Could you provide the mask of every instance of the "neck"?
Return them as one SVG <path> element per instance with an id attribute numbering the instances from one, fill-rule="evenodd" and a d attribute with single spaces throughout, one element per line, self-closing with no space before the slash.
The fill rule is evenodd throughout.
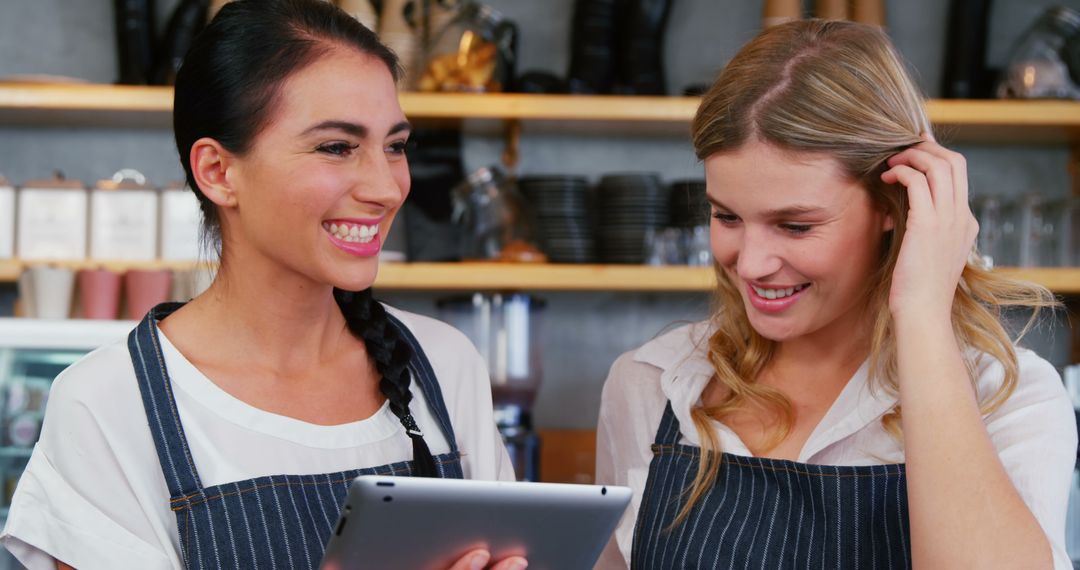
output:
<path id="1" fill-rule="evenodd" d="M 768 367 L 778 372 L 789 371 L 807 377 L 822 378 L 813 372 L 819 372 L 855 370 L 863 363 L 869 354 L 868 347 L 861 342 L 852 342 L 840 344 L 817 342 L 813 339 L 801 339 L 782 343 L 777 346 Z"/>
<path id="2" fill-rule="evenodd" d="M 315 282 L 256 255 L 223 259 L 219 274 L 207 291 L 186 306 L 205 330 L 199 331 L 206 346 L 225 347 L 234 354 L 237 362 L 250 363 L 251 368 L 272 370 L 285 377 L 303 377 L 320 363 L 329 362 L 344 342 L 353 340 L 346 327 L 345 319 L 335 301 L 331 286 Z M 239 259 L 245 259 L 244 263 L 235 263 Z"/>
<path id="3" fill-rule="evenodd" d="M 843 388 L 869 355 L 869 327 L 853 326 L 849 323 L 834 323 L 842 326 L 832 326 L 812 334 L 778 343 L 766 370 L 766 381 L 798 400 L 805 398 L 836 396 Z"/>

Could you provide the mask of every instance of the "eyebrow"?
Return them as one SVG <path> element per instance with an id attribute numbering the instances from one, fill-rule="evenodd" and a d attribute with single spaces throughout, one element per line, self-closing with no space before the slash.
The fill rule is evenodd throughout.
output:
<path id="1" fill-rule="evenodd" d="M 776 209 L 768 210 L 763 213 L 766 218 L 785 218 L 794 217 L 802 215 L 817 215 L 825 213 L 825 209 L 817 206 L 805 205 L 794 205 L 788 207 Z M 716 208 L 728 211 L 733 211 L 707 194 L 707 200 Z"/>
<path id="2" fill-rule="evenodd" d="M 327 120 L 312 126 L 305 130 L 301 135 L 306 135 L 314 132 L 326 130 L 337 130 L 358 138 L 366 138 L 369 134 L 369 129 L 363 125 L 346 121 L 332 120 Z M 411 124 L 407 121 L 401 121 L 390 128 L 388 135 L 393 135 L 398 133 L 412 130 Z"/>

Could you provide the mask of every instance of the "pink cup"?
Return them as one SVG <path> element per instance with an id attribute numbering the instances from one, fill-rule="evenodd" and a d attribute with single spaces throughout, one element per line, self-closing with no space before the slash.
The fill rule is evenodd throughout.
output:
<path id="1" fill-rule="evenodd" d="M 78 272 L 77 277 L 78 298 L 83 318 L 90 319 L 113 319 L 117 318 L 120 300 L 121 276 L 117 273 L 104 269 L 86 269 Z"/>
<path id="2" fill-rule="evenodd" d="M 126 295 L 126 318 L 133 320 L 140 320 L 156 305 L 168 300 L 171 288 L 172 272 L 166 269 L 159 270 L 130 270 L 124 274 L 124 284 Z"/>

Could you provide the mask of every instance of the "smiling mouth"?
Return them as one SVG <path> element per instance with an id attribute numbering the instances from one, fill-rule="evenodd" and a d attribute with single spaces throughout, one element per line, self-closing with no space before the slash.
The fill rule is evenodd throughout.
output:
<path id="1" fill-rule="evenodd" d="M 791 296 L 796 293 L 810 287 L 810 283 L 806 283 L 791 287 L 780 289 L 759 287 L 755 285 L 751 285 L 751 287 L 756 294 L 763 298 L 771 300 L 780 299 Z"/>
<path id="2" fill-rule="evenodd" d="M 367 225 L 342 222 L 323 222 L 322 227 L 334 237 L 342 241 L 353 243 L 368 243 L 372 241 L 378 233 L 379 228 L 378 224 Z"/>

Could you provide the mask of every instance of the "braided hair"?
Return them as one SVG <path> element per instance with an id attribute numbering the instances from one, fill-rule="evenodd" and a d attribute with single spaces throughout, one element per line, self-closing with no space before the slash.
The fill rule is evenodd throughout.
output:
<path id="1" fill-rule="evenodd" d="M 174 93 L 173 121 L 176 144 L 188 184 L 198 198 L 203 215 L 203 239 L 218 248 L 224 262 L 226 252 L 220 252 L 221 226 L 215 204 L 203 193 L 194 177 L 190 160 L 190 150 L 198 139 L 209 136 L 235 155 L 244 155 L 269 119 L 282 86 L 290 76 L 337 47 L 357 50 L 384 63 L 396 81 L 401 74 L 397 56 L 380 42 L 376 34 L 332 4 L 321 0 L 236 0 L 224 6 L 193 42 L 177 74 Z M 370 290 L 355 292 L 335 290 L 334 294 L 352 334 L 364 341 L 367 352 L 381 376 L 380 389 L 414 444 L 414 475 L 437 476 L 435 461 L 408 407 L 412 398 L 408 365 L 413 352 L 388 318 L 384 308 L 372 298 Z"/>
<path id="2" fill-rule="evenodd" d="M 382 304 L 372 298 L 371 288 L 358 292 L 350 292 L 334 288 L 334 297 L 342 311 L 350 332 L 364 342 L 369 358 L 373 361 L 381 377 L 379 387 L 382 394 L 387 398 L 391 411 L 397 416 L 413 443 L 414 476 L 435 477 L 438 473 L 434 459 L 420 429 L 409 410 L 409 405 L 412 399 L 408 366 L 413 354 L 410 346 L 401 335 L 396 326 L 391 323 Z"/>

